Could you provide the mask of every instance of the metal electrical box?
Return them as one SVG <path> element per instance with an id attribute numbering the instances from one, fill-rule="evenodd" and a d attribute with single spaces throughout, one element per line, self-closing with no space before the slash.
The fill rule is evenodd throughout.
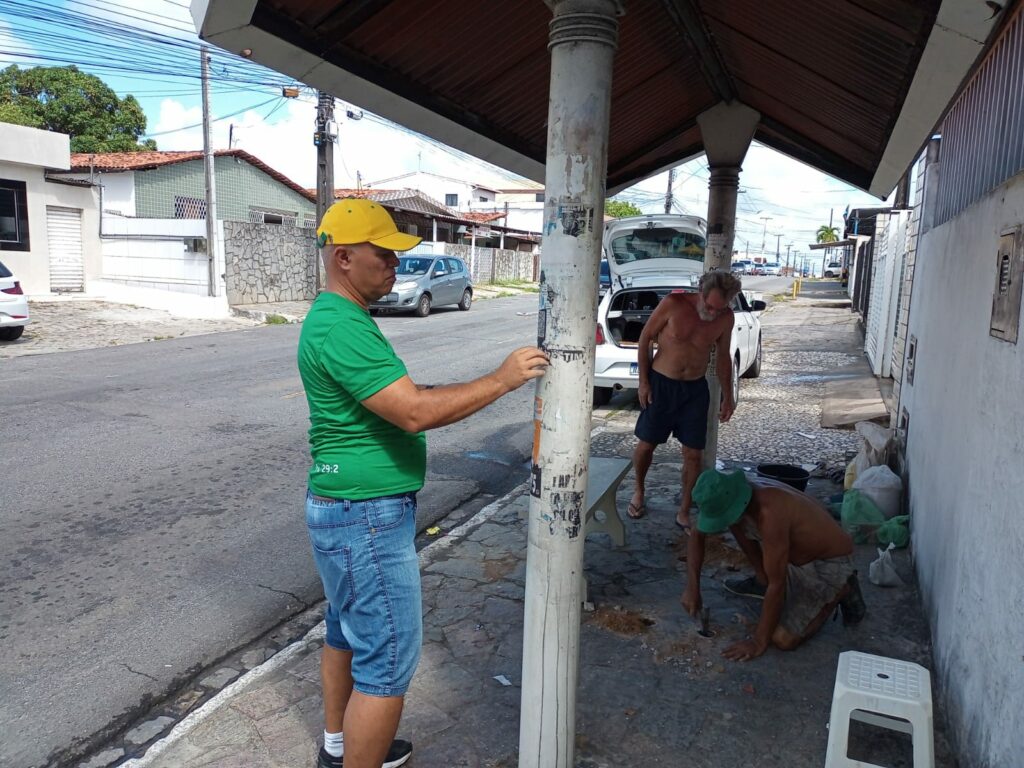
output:
<path id="1" fill-rule="evenodd" d="M 1017 343 L 1024 278 L 1024 239 L 1021 226 L 1019 226 L 1012 230 L 1004 231 L 999 241 L 995 286 L 990 327 L 990 336 L 1013 343 Z"/>

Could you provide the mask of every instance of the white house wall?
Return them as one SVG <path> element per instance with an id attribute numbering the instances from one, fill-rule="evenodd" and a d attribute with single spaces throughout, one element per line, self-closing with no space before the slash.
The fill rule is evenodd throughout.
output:
<path id="1" fill-rule="evenodd" d="M 70 166 L 70 137 L 66 134 L 5 123 L 0 123 L 0 164 L 8 163 L 57 170 L 67 170 Z"/>
<path id="2" fill-rule="evenodd" d="M 916 568 L 932 625 L 934 657 L 952 733 L 965 766 L 1019 766 L 1024 752 L 1024 570 L 1020 564 L 1024 545 L 1024 389 L 1024 333 L 1016 345 L 989 336 L 998 240 L 1004 230 L 1024 223 L 1024 174 L 1019 174 L 956 217 L 922 235 L 917 256 L 909 332 L 918 338 L 913 385 L 904 379 L 901 399 L 908 412 L 907 464 Z"/>
<path id="3" fill-rule="evenodd" d="M 136 212 L 135 203 L 135 187 L 134 172 L 130 171 L 113 173 L 108 172 L 92 174 L 92 179 L 96 182 L 102 184 L 102 206 L 104 211 L 115 211 L 125 216 L 135 216 Z M 90 173 L 77 173 L 75 174 L 62 174 L 62 177 L 90 180 Z"/>
<path id="4" fill-rule="evenodd" d="M 102 269 L 102 257 L 99 242 L 99 223 L 96 194 L 93 188 L 46 182 L 41 168 L 27 165 L 0 162 L 0 178 L 22 181 L 26 184 L 26 199 L 29 211 L 28 221 L 30 251 L 0 250 L 0 260 L 16 274 L 25 292 L 30 295 L 50 294 L 50 255 L 46 209 L 48 205 L 82 210 L 82 243 L 85 278 L 87 286 L 90 278 L 97 277 Z"/>

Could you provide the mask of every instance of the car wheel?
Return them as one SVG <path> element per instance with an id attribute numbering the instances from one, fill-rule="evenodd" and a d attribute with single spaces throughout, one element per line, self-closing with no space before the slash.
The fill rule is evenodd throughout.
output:
<path id="1" fill-rule="evenodd" d="M 831 271 L 826 271 L 824 275 L 824 277 L 829 278 L 833 278 L 835 274 Z"/>
<path id="2" fill-rule="evenodd" d="M 472 304 L 472 294 L 470 290 L 466 289 L 463 294 L 460 302 L 458 308 L 462 311 L 470 311 Z"/>
<path id="3" fill-rule="evenodd" d="M 425 293 L 424 292 L 418 302 L 415 311 L 415 315 L 419 317 L 425 317 L 429 315 L 431 307 L 431 298 L 429 294 Z"/>
<path id="4" fill-rule="evenodd" d="M 760 374 L 762 361 L 762 343 L 759 337 L 758 345 L 755 357 L 751 365 L 743 375 L 744 378 L 750 378 L 748 379 L 758 378 Z"/>
<path id="5" fill-rule="evenodd" d="M 607 404 L 610 400 L 613 394 L 613 388 L 607 387 L 593 386 L 593 407 L 600 407 Z"/>
<path id="6" fill-rule="evenodd" d="M 16 340 L 22 336 L 24 330 L 24 326 L 12 326 L 10 327 L 0 329 L 0 340 L 5 341 L 12 341 Z"/>

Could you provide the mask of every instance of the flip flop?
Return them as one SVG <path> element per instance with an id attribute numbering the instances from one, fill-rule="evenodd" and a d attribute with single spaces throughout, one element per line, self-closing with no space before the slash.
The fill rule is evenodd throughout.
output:
<path id="1" fill-rule="evenodd" d="M 690 533 L 691 526 L 685 525 L 677 520 L 679 519 L 674 519 L 674 524 L 684 532 L 688 534 Z"/>
<path id="2" fill-rule="evenodd" d="M 644 503 L 637 505 L 630 501 L 627 508 L 627 515 L 634 520 L 643 518 L 646 513 L 646 507 Z"/>

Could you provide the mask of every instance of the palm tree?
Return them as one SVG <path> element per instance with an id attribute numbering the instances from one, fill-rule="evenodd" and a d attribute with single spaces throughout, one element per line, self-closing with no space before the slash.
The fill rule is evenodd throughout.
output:
<path id="1" fill-rule="evenodd" d="M 838 228 L 833 226 L 823 225 L 816 231 L 816 242 L 821 243 L 826 243 L 837 242 L 839 239 L 839 235 Z"/>

